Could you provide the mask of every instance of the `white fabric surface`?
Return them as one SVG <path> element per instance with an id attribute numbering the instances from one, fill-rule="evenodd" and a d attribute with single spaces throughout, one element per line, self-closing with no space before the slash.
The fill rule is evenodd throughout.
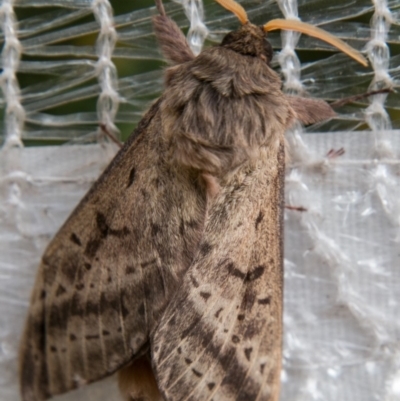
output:
<path id="1" fill-rule="evenodd" d="M 316 400 L 393 401 L 400 399 L 400 162 L 400 131 L 392 131 L 378 135 L 387 134 L 387 158 L 375 159 L 377 133 L 361 132 L 302 135 L 304 162 L 293 160 L 287 169 L 286 204 L 307 209 L 306 211 L 285 210 L 285 310 L 284 325 L 285 337 L 281 400 L 312 401 Z M 16 148 L 0 152 L 0 401 L 18 401 L 17 361 L 18 344 L 38 263 L 47 243 L 113 156 L 117 148 L 111 145 L 77 145 L 58 147 Z M 119 400 L 114 377 L 57 398 L 66 401 L 110 401 Z M 332 159 L 325 156 L 330 150 L 344 148 L 345 154 Z"/>

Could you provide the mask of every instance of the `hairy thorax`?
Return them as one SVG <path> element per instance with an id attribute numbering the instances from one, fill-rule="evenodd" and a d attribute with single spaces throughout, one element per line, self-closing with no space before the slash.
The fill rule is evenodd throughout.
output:
<path id="1" fill-rule="evenodd" d="M 216 177 L 222 177 L 233 171 L 245 161 L 254 162 L 260 155 L 260 150 L 265 147 L 278 147 L 283 138 L 283 133 L 293 116 L 293 111 L 280 89 L 281 83 L 279 77 L 267 64 L 263 59 L 249 55 L 243 55 L 229 48 L 221 46 L 205 50 L 193 60 L 168 69 L 166 73 L 166 84 L 167 88 L 161 107 L 164 139 L 169 142 L 171 162 L 198 170 Z"/>

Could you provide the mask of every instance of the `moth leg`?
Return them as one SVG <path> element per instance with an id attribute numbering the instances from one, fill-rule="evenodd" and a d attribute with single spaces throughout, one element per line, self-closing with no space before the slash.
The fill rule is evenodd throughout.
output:
<path id="1" fill-rule="evenodd" d="M 207 198 L 213 199 L 220 191 L 220 186 L 216 177 L 208 173 L 202 173 L 201 176 L 205 185 L 207 194 Z"/>
<path id="2" fill-rule="evenodd" d="M 137 359 L 130 365 L 118 371 L 118 375 L 119 387 L 125 401 L 164 401 L 160 393 L 152 370 L 150 361 L 147 355 L 144 355 Z"/>

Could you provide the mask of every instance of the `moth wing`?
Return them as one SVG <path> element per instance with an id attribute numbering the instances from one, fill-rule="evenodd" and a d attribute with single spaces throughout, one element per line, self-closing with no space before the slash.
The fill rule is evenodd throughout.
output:
<path id="1" fill-rule="evenodd" d="M 333 118 L 337 115 L 333 109 L 328 103 L 321 99 L 306 98 L 298 96 L 286 95 L 286 99 L 287 99 L 291 107 L 295 113 L 296 118 L 306 125 L 312 124 Z"/>
<path id="2" fill-rule="evenodd" d="M 284 161 L 283 139 L 279 150 L 269 149 L 255 169 L 240 172 L 230 187 L 223 187 L 210 208 L 198 253 L 187 272 L 176 296 L 168 306 L 152 338 L 153 365 L 160 389 L 166 401 L 226 401 L 278 400 L 281 359 L 282 315 L 282 222 Z"/>
<path id="3" fill-rule="evenodd" d="M 39 268 L 20 353 L 21 388 L 24 401 L 43 400 L 109 375 L 148 349 L 148 337 L 185 270 L 189 267 L 204 218 L 204 194 L 184 172 L 171 171 L 164 161 L 162 143 L 159 139 L 161 126 L 159 107 L 157 102 L 143 119 L 137 130 L 67 221 L 46 250 Z"/>

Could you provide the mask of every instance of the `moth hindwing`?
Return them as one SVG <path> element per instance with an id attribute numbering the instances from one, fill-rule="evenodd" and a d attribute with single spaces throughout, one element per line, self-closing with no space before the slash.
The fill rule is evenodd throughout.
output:
<path id="1" fill-rule="evenodd" d="M 126 400 L 153 401 L 161 396 L 167 401 L 242 400 L 278 400 L 282 334 L 282 219 L 284 163 L 284 131 L 297 117 L 308 124 L 335 115 L 330 106 L 319 100 L 296 98 L 282 94 L 280 77 L 269 67 L 273 51 L 265 39 L 266 29 L 249 24 L 242 8 L 230 0 L 218 0 L 238 15 L 243 24 L 240 29 L 227 35 L 220 46 L 207 49 L 195 57 L 175 23 L 166 16 L 161 1 L 156 0 L 160 15 L 154 18 L 155 31 L 166 58 L 174 65 L 166 70 L 164 93 L 145 115 L 134 133 L 53 239 L 43 256 L 33 292 L 20 352 L 21 388 L 23 401 L 39 401 L 100 379 L 121 369 L 120 384 Z"/>

